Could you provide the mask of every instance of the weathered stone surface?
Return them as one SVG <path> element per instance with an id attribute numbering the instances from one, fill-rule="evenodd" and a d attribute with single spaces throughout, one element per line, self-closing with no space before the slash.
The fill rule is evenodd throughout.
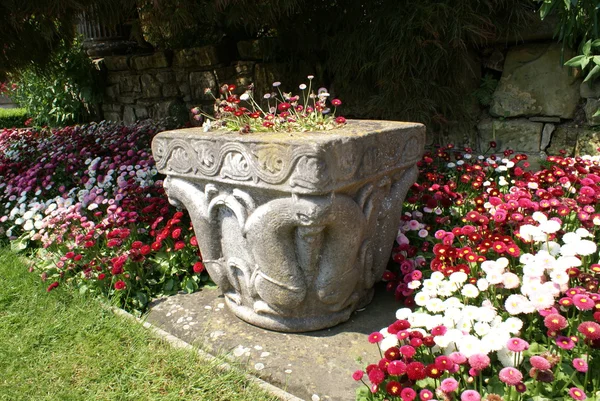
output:
<path id="1" fill-rule="evenodd" d="M 105 56 L 104 59 L 104 63 L 106 67 L 109 71 L 120 71 L 129 69 L 129 56 Z"/>
<path id="2" fill-rule="evenodd" d="M 210 45 L 202 47 L 184 49 L 175 51 L 173 65 L 175 67 L 208 67 L 217 65 L 222 61 L 220 57 L 220 52 L 217 47 Z"/>
<path id="3" fill-rule="evenodd" d="M 131 104 L 135 103 L 136 98 L 140 96 L 119 96 L 118 101 L 123 104 Z"/>
<path id="4" fill-rule="evenodd" d="M 209 88 L 215 93 L 217 93 L 217 82 L 212 72 L 204 71 L 206 72 L 194 72 L 190 73 L 189 77 L 189 81 L 192 92 L 193 98 L 198 99 L 212 99 L 211 95 L 204 94 L 205 89 Z"/>
<path id="5" fill-rule="evenodd" d="M 600 102 L 599 100 L 588 98 L 584 107 L 584 108 L 587 121 L 588 125 L 593 126 L 600 125 L 600 116 L 593 117 L 594 115 L 600 108 Z"/>
<path id="6" fill-rule="evenodd" d="M 150 55 L 140 55 L 132 57 L 131 63 L 134 69 L 139 70 L 153 69 L 162 68 L 166 68 L 170 66 L 170 61 L 168 55 L 164 52 L 156 52 Z"/>
<path id="7" fill-rule="evenodd" d="M 540 151 L 544 151 L 547 148 L 551 141 L 552 135 L 555 129 L 555 125 L 553 124 L 545 124 L 543 128 L 541 142 L 540 147 Z"/>
<path id="8" fill-rule="evenodd" d="M 114 122 L 122 121 L 122 117 L 120 113 L 119 112 L 111 111 L 105 111 L 104 114 L 104 119 L 108 121 L 116 121 Z"/>
<path id="9" fill-rule="evenodd" d="M 600 83 L 599 81 L 596 81 L 592 82 L 582 82 L 580 86 L 580 96 L 583 98 L 600 98 Z"/>
<path id="10" fill-rule="evenodd" d="M 272 63 L 266 64 L 260 63 L 262 64 L 256 64 L 254 73 L 255 95 L 259 100 L 266 93 L 270 92 L 273 88 L 271 83 L 278 81 L 282 81 L 284 76 L 283 72 L 284 68 L 283 64 L 278 64 Z"/>
<path id="11" fill-rule="evenodd" d="M 174 71 L 163 71 L 156 73 L 156 77 L 158 81 L 164 84 L 165 83 L 172 83 L 176 81 L 176 75 Z"/>
<path id="12" fill-rule="evenodd" d="M 121 112 L 122 108 L 123 107 L 119 104 L 115 103 L 103 103 L 102 107 L 104 111 L 110 111 Z"/>
<path id="13" fill-rule="evenodd" d="M 161 86 L 159 82 L 155 79 L 153 75 L 149 74 L 145 74 L 141 76 L 141 83 L 143 96 L 147 98 L 156 98 L 161 97 Z"/>
<path id="14" fill-rule="evenodd" d="M 500 152 L 509 149 L 521 152 L 539 152 L 540 147 L 543 124 L 530 121 L 526 119 L 511 119 L 509 120 L 487 120 L 483 121 L 478 124 L 478 129 L 480 136 L 480 148 L 482 151 L 486 150 L 490 141 L 495 141 L 497 144 L 496 152 Z"/>
<path id="15" fill-rule="evenodd" d="M 108 85 L 110 86 L 106 86 L 105 93 L 105 97 L 109 100 L 116 100 L 119 94 L 119 86 L 117 85 Z"/>
<path id="16" fill-rule="evenodd" d="M 235 68 L 232 66 L 228 66 L 226 67 L 218 68 L 213 71 L 219 84 L 220 85 L 233 83 L 235 81 L 236 75 Z"/>
<path id="17" fill-rule="evenodd" d="M 598 155 L 597 147 L 600 147 L 600 129 L 596 129 L 587 127 L 571 126 L 558 126 L 552 135 L 552 139 L 550 145 L 545 151 L 550 155 L 559 155 L 561 150 L 565 150 L 569 156 L 582 155 Z"/>
<path id="18" fill-rule="evenodd" d="M 252 76 L 254 72 L 254 67 L 256 63 L 251 61 L 240 61 L 235 64 L 234 69 L 235 67 L 235 72 L 236 74 Z"/>
<path id="19" fill-rule="evenodd" d="M 238 42 L 237 45 L 238 52 L 242 60 L 262 60 L 266 58 L 272 46 L 272 41 L 268 38 L 261 38 L 263 39 L 258 39 Z"/>
<path id="20" fill-rule="evenodd" d="M 573 118 L 579 98 L 579 84 L 580 80 L 569 74 L 569 69 L 561 66 L 561 44 L 535 44 L 517 47 L 509 51 L 504 68 L 502 77 L 494 94 L 490 110 L 491 115 L 501 117 L 534 116 L 534 115 L 553 116 L 569 119 Z M 572 52 L 565 52 L 565 59 L 571 58 Z"/>
<path id="21" fill-rule="evenodd" d="M 134 108 L 135 118 L 141 120 L 149 118 L 148 108 L 142 106 L 138 106 Z"/>
<path id="22" fill-rule="evenodd" d="M 132 106 L 126 106 L 124 107 L 123 118 L 123 122 L 126 124 L 131 124 L 135 123 L 136 119 L 136 117 L 134 109 Z"/>
<path id="23" fill-rule="evenodd" d="M 553 40 L 555 37 L 555 30 L 559 22 L 557 17 L 553 15 L 547 16 L 543 21 L 534 13 L 528 16 L 527 15 L 528 20 L 519 31 L 509 30 L 506 35 L 499 37 L 496 42 L 510 45 L 519 43 L 546 40 Z"/>
<path id="24" fill-rule="evenodd" d="M 529 121 L 535 122 L 550 123 L 560 123 L 561 121 L 562 120 L 558 117 L 542 117 L 536 116 L 538 117 L 531 117 L 530 116 Z"/>
<path id="25" fill-rule="evenodd" d="M 119 80 L 120 90 L 121 93 L 130 92 L 141 92 L 141 88 L 140 77 L 139 75 L 125 75 L 121 76 Z"/>
<path id="26" fill-rule="evenodd" d="M 333 326 L 348 319 L 354 310 L 371 302 L 374 284 L 385 270 L 397 230 L 403 199 L 417 175 L 416 164 L 424 149 L 425 127 L 420 124 L 383 121 L 350 121 L 345 127 L 326 133 L 264 133 L 243 135 L 221 131 L 205 133 L 200 128 L 163 132 L 154 138 L 152 148 L 158 170 L 167 175 L 165 186 L 170 200 L 185 207 L 191 215 L 205 266 L 224 294 L 227 305 L 240 318 L 258 326 L 281 331 L 308 331 Z"/>
<path id="27" fill-rule="evenodd" d="M 166 84 L 162 86 L 162 93 L 163 97 L 175 97 L 179 95 L 179 91 L 178 88 L 176 84 Z"/>

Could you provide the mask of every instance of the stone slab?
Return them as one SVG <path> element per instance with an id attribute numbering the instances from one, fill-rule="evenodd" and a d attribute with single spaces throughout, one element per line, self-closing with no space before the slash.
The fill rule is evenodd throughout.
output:
<path id="1" fill-rule="evenodd" d="M 545 151 L 550 155 L 558 155 L 561 150 L 565 150 L 568 156 L 585 155 L 596 155 L 599 153 L 597 149 L 600 147 L 600 127 L 593 128 L 578 126 L 558 126 L 552 134 L 550 145 Z"/>
<path id="2" fill-rule="evenodd" d="M 574 116 L 580 96 L 579 85 L 581 81 L 569 72 L 569 68 L 561 66 L 561 45 L 556 43 L 549 44 L 532 44 L 515 47 L 508 52 L 502 76 L 494 93 L 490 110 L 491 116 L 502 117 L 534 116 L 538 115 L 558 117 L 570 119 Z M 570 51 L 565 51 L 564 58 L 568 59 L 574 54 Z"/>
<path id="3" fill-rule="evenodd" d="M 132 66 L 137 70 L 155 69 L 162 68 L 166 68 L 170 66 L 170 60 L 166 52 L 157 52 L 150 55 L 144 55 L 134 56 L 131 61 Z"/>
<path id="4" fill-rule="evenodd" d="M 106 67 L 109 71 L 123 71 L 129 69 L 129 56 L 105 56 L 104 59 L 104 63 Z"/>
<path id="5" fill-rule="evenodd" d="M 507 149 L 511 149 L 518 152 L 539 152 L 542 136 L 543 123 L 532 122 L 527 119 L 522 118 L 520 119 L 496 120 L 485 120 L 479 123 L 477 127 L 480 135 L 480 147 L 482 151 L 486 150 L 490 141 L 495 141 L 497 144 L 496 152 L 501 152 Z"/>
<path id="6" fill-rule="evenodd" d="M 561 121 L 560 117 L 543 117 L 538 116 L 534 117 L 530 117 L 529 120 L 530 121 L 534 122 L 551 123 L 560 123 Z"/>
<path id="7" fill-rule="evenodd" d="M 580 86 L 580 96 L 583 98 L 600 98 L 600 81 L 593 81 L 591 82 L 582 82 Z"/>
<path id="8" fill-rule="evenodd" d="M 224 298 L 217 289 L 203 289 L 193 294 L 182 294 L 153 301 L 146 320 L 171 334 L 212 354 L 226 354 L 235 361 L 245 363 L 250 373 L 302 399 L 310 401 L 315 394 L 323 401 L 354 401 L 356 388 L 362 385 L 351 378 L 352 372 L 358 369 L 364 369 L 368 363 L 376 363 L 380 358 L 376 346 L 368 342 L 368 335 L 394 322 L 396 310 L 404 306 L 379 284 L 373 301 L 364 309 L 353 313 L 349 321 L 330 329 L 300 334 L 279 333 L 252 326 L 235 317 L 224 305 Z"/>
<path id="9" fill-rule="evenodd" d="M 207 67 L 214 66 L 220 63 L 222 58 L 219 49 L 214 46 L 211 45 L 207 46 L 177 50 L 174 55 L 173 66 L 178 68 L 185 67 Z"/>

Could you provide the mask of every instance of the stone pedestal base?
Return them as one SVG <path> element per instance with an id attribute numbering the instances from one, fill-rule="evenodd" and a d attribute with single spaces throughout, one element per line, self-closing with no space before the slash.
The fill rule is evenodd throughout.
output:
<path id="1" fill-rule="evenodd" d="M 373 284 L 380 278 L 387 264 L 399 223 L 404 197 L 417 176 L 416 162 L 420 159 L 425 141 L 425 127 L 419 124 L 376 121 L 351 121 L 343 129 L 316 133 L 269 133 L 242 135 L 228 132 L 203 133 L 199 128 L 160 133 L 153 141 L 153 154 L 160 172 L 166 174 L 165 187 L 172 203 L 185 207 L 190 214 L 207 271 L 223 292 L 228 306 L 240 319 L 271 330 L 296 332 L 316 330 L 333 326 L 348 319 L 351 313 L 371 301 Z"/>

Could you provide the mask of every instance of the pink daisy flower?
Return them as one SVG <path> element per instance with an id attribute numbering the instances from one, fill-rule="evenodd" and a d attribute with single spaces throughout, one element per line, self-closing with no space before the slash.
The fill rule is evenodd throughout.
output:
<path id="1" fill-rule="evenodd" d="M 533 367 L 540 370 L 546 370 L 551 368 L 551 366 L 550 362 L 546 359 L 540 356 L 533 356 L 530 358 L 530 362 L 532 366 Z"/>
<path id="2" fill-rule="evenodd" d="M 419 392 L 419 397 L 421 400 L 422 401 L 428 401 L 432 399 L 434 395 L 433 392 L 427 389 L 424 389 Z"/>
<path id="3" fill-rule="evenodd" d="M 587 396 L 584 391 L 576 387 L 572 387 L 574 388 L 569 389 L 569 394 L 573 399 L 578 400 L 584 400 L 588 397 Z"/>
<path id="4" fill-rule="evenodd" d="M 587 363 L 584 359 L 580 358 L 574 358 L 572 362 L 574 368 L 578 371 L 583 373 L 587 372 L 588 368 L 588 364 Z"/>
<path id="5" fill-rule="evenodd" d="M 464 364 L 467 360 L 467 359 L 462 353 L 458 352 L 452 352 L 449 356 L 450 360 L 455 364 L 460 364 L 458 365 Z"/>
<path id="6" fill-rule="evenodd" d="M 555 341 L 556 341 L 557 346 L 562 349 L 569 350 L 574 349 L 575 345 L 574 341 L 570 338 L 565 336 L 557 336 Z"/>
<path id="7" fill-rule="evenodd" d="M 577 294 L 572 297 L 573 302 L 577 309 L 582 310 L 590 310 L 594 308 L 595 304 L 593 300 L 589 297 L 587 295 L 581 294 Z"/>
<path id="8" fill-rule="evenodd" d="M 490 358 L 485 354 L 480 353 L 476 353 L 469 357 L 468 361 L 471 367 L 479 371 L 481 371 L 488 367 L 490 364 Z"/>
<path id="9" fill-rule="evenodd" d="M 520 338 L 516 337 L 509 339 L 507 343 L 507 347 L 510 351 L 515 352 L 521 352 L 527 350 L 529 347 L 529 343 L 526 341 Z"/>
<path id="10" fill-rule="evenodd" d="M 592 340 L 596 340 L 600 339 L 600 324 L 591 321 L 587 321 L 582 323 L 578 326 L 577 330 L 589 339 Z"/>
<path id="11" fill-rule="evenodd" d="M 416 394 L 417 395 L 415 390 L 409 387 L 405 387 L 407 388 L 403 388 L 400 394 L 401 397 L 403 401 L 412 401 L 416 398 Z"/>
<path id="12" fill-rule="evenodd" d="M 523 377 L 522 373 L 517 369 L 513 367 L 506 367 L 499 371 L 499 377 L 501 381 L 505 383 L 513 386 L 517 384 L 522 381 Z"/>
<path id="13" fill-rule="evenodd" d="M 443 392 L 447 393 L 452 392 L 457 390 L 458 386 L 458 382 L 453 378 L 446 378 L 441 382 L 440 387 Z"/>
<path id="14" fill-rule="evenodd" d="M 461 401 L 478 401 L 482 400 L 480 395 L 477 391 L 473 390 L 465 390 L 461 395 Z"/>
<path id="15" fill-rule="evenodd" d="M 365 373 L 361 370 L 357 370 L 352 374 L 352 378 L 356 381 L 358 381 L 362 379 L 364 374 Z"/>
<path id="16" fill-rule="evenodd" d="M 553 313 L 548 315 L 544 319 L 544 325 L 550 330 L 555 331 L 559 331 L 567 327 L 568 325 L 567 319 L 563 316 L 557 313 Z"/>
<path id="17" fill-rule="evenodd" d="M 395 361 L 391 361 L 387 367 L 387 370 L 389 375 L 400 376 L 406 373 L 406 364 L 403 362 L 399 360 L 393 360 Z"/>
<path id="18" fill-rule="evenodd" d="M 368 340 L 371 343 L 378 343 L 383 340 L 383 335 L 379 332 L 374 332 L 369 335 Z"/>

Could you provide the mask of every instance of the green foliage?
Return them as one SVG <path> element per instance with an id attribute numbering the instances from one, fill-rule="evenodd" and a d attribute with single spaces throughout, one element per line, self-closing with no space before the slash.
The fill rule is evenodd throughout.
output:
<path id="1" fill-rule="evenodd" d="M 113 24 L 117 22 L 126 14 L 123 10 L 128 10 L 135 4 L 135 0 L 1 0 L 0 5 L 0 43 L 2 43 L 2 52 L 0 52 L 0 81 L 3 80 L 3 75 L 9 72 L 26 67 L 32 62 L 41 65 L 45 65 L 50 61 L 55 50 L 59 49 L 62 42 L 70 43 L 75 37 L 75 27 L 82 12 L 94 9 L 94 15 L 105 24 Z"/>
<path id="2" fill-rule="evenodd" d="M 25 108 L 20 108 L 6 109 L 0 108 L 0 128 L 23 127 L 25 122 L 27 118 L 27 112 Z"/>
<path id="3" fill-rule="evenodd" d="M 72 47 L 64 41 L 60 48 L 52 56 L 49 64 L 44 68 L 32 64 L 9 75 L 9 78 L 18 86 L 10 94 L 14 101 L 26 109 L 37 125 L 65 125 L 76 122 L 88 121 L 93 114 L 93 105 L 101 100 L 100 87 L 100 73 L 83 51 L 80 42 L 75 42 Z"/>
<path id="4" fill-rule="evenodd" d="M 493 74 L 487 74 L 482 77 L 480 86 L 474 93 L 474 95 L 477 99 L 480 104 L 485 107 L 489 107 L 491 103 L 493 94 L 498 84 L 498 80 L 491 75 Z"/>

